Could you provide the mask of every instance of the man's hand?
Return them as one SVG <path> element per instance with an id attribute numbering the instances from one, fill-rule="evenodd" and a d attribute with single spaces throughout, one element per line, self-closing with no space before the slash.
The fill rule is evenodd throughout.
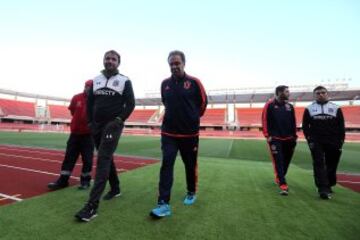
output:
<path id="1" fill-rule="evenodd" d="M 117 117 L 116 116 L 115 120 L 118 124 L 122 125 L 124 123 L 122 119 L 123 118 Z"/>

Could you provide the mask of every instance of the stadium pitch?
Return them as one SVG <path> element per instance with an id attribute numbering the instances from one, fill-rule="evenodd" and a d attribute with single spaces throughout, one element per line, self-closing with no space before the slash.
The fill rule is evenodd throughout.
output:
<path id="1" fill-rule="evenodd" d="M 287 177 L 290 189 L 289 196 L 279 196 L 277 187 L 273 182 L 273 170 L 265 142 L 260 140 L 200 139 L 198 201 L 192 206 L 185 206 L 181 203 L 185 193 L 185 174 L 180 158 L 176 161 L 174 183 L 171 202 L 173 213 L 171 217 L 155 221 L 148 217 L 148 213 L 156 204 L 158 178 L 160 162 L 125 172 L 120 174 L 123 193 L 122 197 L 101 204 L 98 217 L 88 224 L 82 224 L 75 221 L 73 215 L 82 206 L 88 195 L 88 191 L 78 191 L 75 187 L 53 192 L 0 207 L 0 239 L 216 239 L 357 239 L 360 231 L 360 194 L 340 185 L 335 186 L 334 198 L 329 201 L 320 200 L 314 187 L 310 154 L 306 145 L 302 141 L 298 145 Z M 32 133 L 14 133 L 0 132 L 0 144 L 8 144 L 65 150 L 67 134 Z M 120 141 L 117 153 L 122 155 L 139 156 L 161 159 L 159 137 L 124 136 Z M 360 143 L 346 143 L 338 171 L 360 175 L 360 163 L 358 159 L 360 152 Z"/>

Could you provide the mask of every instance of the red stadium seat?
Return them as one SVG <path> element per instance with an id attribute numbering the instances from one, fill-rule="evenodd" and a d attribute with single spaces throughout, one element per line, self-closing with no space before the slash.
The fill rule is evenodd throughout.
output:
<path id="1" fill-rule="evenodd" d="M 33 102 L 29 102 L 14 100 L 4 99 L 0 99 L 0 109 L 1 115 L 5 117 L 9 116 L 16 117 L 26 117 L 35 118 L 35 103 Z"/>

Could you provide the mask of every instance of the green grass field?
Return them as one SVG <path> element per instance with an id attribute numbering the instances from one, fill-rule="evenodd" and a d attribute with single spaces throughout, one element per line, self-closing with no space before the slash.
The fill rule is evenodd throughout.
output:
<path id="1" fill-rule="evenodd" d="M 215 239 L 359 239 L 360 231 L 360 194 L 339 186 L 335 188 L 334 198 L 329 201 L 319 200 L 313 182 L 311 160 L 307 146 L 303 143 L 299 142 L 287 177 L 291 192 L 288 197 L 281 197 L 273 180 L 273 173 L 265 142 L 257 140 L 201 139 L 199 158 L 199 185 L 198 200 L 194 206 L 185 206 L 181 203 L 185 193 L 185 183 L 184 168 L 180 159 L 176 162 L 174 183 L 171 202 L 173 213 L 171 217 L 156 221 L 150 219 L 147 214 L 156 204 L 158 176 L 160 163 L 145 167 L 121 174 L 123 197 L 107 202 L 101 202 L 99 216 L 89 223 L 77 223 L 72 216 L 82 207 L 88 196 L 88 191 L 79 191 L 74 187 L 36 197 L 18 203 L 0 207 L 0 239 Z M 0 133 L 0 144 L 11 144 L 65 149 L 67 135 L 60 134 L 12 133 Z M 124 136 L 120 141 L 117 153 L 137 156 L 160 157 L 159 137 L 144 137 Z M 346 143 L 340 164 L 339 171 L 360 173 L 360 144 Z"/>

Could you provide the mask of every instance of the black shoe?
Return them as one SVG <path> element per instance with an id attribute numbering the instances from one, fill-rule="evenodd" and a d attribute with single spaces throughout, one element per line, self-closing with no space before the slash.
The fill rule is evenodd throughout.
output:
<path id="1" fill-rule="evenodd" d="M 331 194 L 327 192 L 320 192 L 319 194 L 320 198 L 326 200 L 330 200 L 331 198 Z"/>
<path id="2" fill-rule="evenodd" d="M 68 187 L 69 183 L 67 182 L 55 181 L 57 182 L 52 182 L 48 184 L 48 187 L 49 189 L 55 191 L 53 190 L 58 190 L 63 188 Z"/>
<path id="3" fill-rule="evenodd" d="M 89 188 L 90 188 L 90 182 L 84 182 L 79 185 L 81 186 L 78 186 L 78 189 L 81 190 L 85 190 Z"/>
<path id="4" fill-rule="evenodd" d="M 103 200 L 110 200 L 116 197 L 122 196 L 121 195 L 121 191 L 119 190 L 114 191 L 110 190 L 103 198 Z"/>
<path id="5" fill-rule="evenodd" d="M 94 204 L 88 203 L 75 215 L 75 219 L 76 218 L 80 221 L 88 222 L 97 216 L 97 208 Z"/>

